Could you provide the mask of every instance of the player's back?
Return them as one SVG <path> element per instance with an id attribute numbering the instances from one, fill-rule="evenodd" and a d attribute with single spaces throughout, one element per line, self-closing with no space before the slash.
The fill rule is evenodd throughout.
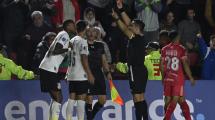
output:
<path id="1" fill-rule="evenodd" d="M 181 44 L 177 43 L 170 43 L 162 49 L 161 53 L 162 59 L 162 63 L 164 66 L 164 80 L 166 83 L 179 84 L 184 84 L 184 78 L 183 69 L 182 60 L 186 58 L 185 51 L 185 49 Z"/>
<path id="2" fill-rule="evenodd" d="M 87 76 L 83 67 L 81 59 L 81 55 L 83 54 L 88 55 L 89 53 L 88 49 L 87 40 L 86 40 L 79 36 L 77 36 L 73 37 L 70 41 L 72 43 L 73 47 L 73 49 L 72 49 L 70 57 L 71 61 L 70 65 L 67 72 L 68 73 L 67 80 L 78 81 L 80 81 L 87 80 Z"/>

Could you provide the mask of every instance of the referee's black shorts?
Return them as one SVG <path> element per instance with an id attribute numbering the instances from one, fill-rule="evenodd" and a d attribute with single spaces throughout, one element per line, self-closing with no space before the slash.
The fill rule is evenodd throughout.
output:
<path id="1" fill-rule="evenodd" d="M 143 67 L 134 67 L 130 65 L 129 68 L 129 77 L 130 77 L 129 81 L 130 87 L 132 94 L 137 94 L 144 93 L 145 91 L 146 86 L 148 77 L 148 72 L 145 66 Z"/>
<path id="2" fill-rule="evenodd" d="M 61 86 L 60 81 L 62 77 L 63 76 L 58 73 L 55 73 L 51 72 L 41 69 L 40 70 L 40 81 L 41 91 L 44 92 L 50 92 L 52 90 L 56 91 L 60 91 L 61 90 Z"/>
<path id="3" fill-rule="evenodd" d="M 94 85 L 89 84 L 89 88 L 88 95 L 106 95 L 106 84 L 104 75 L 101 69 L 97 70 L 91 70 L 93 75 L 94 75 L 95 80 Z"/>

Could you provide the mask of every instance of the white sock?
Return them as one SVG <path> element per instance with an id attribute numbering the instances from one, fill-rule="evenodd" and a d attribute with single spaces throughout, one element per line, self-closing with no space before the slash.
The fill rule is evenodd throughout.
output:
<path id="1" fill-rule="evenodd" d="M 66 120 L 72 120 L 72 115 L 74 107 L 75 101 L 76 100 L 68 99 L 68 101 L 66 109 Z"/>
<path id="2" fill-rule="evenodd" d="M 85 112 L 85 101 L 81 100 L 77 100 L 77 112 L 78 120 L 84 120 Z"/>
<path id="3" fill-rule="evenodd" d="M 59 118 L 59 116 L 61 108 L 61 104 L 53 100 L 50 105 L 50 110 L 49 115 L 50 113 L 49 118 L 49 120 L 58 120 Z"/>

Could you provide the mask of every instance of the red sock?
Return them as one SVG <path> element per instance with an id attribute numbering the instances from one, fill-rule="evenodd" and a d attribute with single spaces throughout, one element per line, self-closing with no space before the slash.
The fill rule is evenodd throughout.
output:
<path id="1" fill-rule="evenodd" d="M 177 104 L 178 103 L 172 102 L 171 101 L 167 107 L 164 119 L 167 120 L 171 120 L 171 116 Z"/>
<path id="2" fill-rule="evenodd" d="M 190 110 L 188 105 L 186 101 L 182 101 L 184 102 L 180 103 L 180 106 L 182 110 L 184 116 L 186 120 L 191 120 L 190 114 Z"/>

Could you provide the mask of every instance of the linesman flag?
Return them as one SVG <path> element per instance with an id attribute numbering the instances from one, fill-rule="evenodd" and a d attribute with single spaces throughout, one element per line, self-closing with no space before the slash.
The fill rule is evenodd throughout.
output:
<path id="1" fill-rule="evenodd" d="M 123 99 L 122 99 L 117 90 L 115 86 L 116 85 L 114 85 L 112 80 L 109 80 L 110 89 L 111 93 L 111 97 L 112 101 L 120 105 L 123 105 L 124 103 Z"/>

